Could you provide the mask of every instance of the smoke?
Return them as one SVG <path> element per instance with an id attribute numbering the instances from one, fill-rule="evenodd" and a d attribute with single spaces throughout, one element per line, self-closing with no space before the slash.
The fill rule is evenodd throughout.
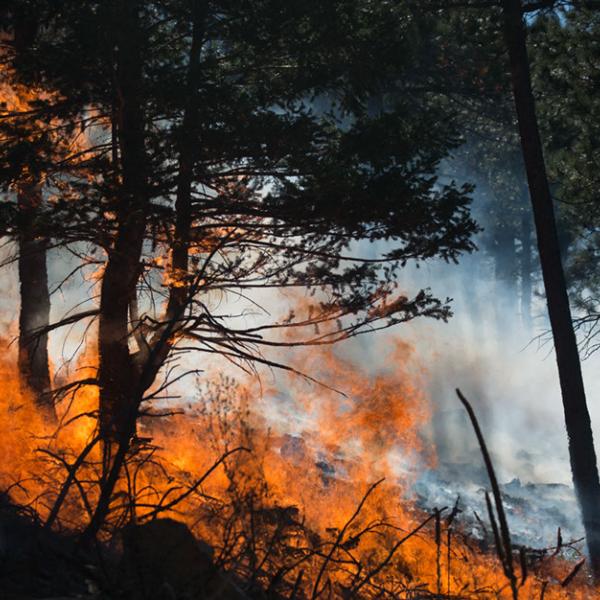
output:
<path id="1" fill-rule="evenodd" d="M 533 322 L 530 330 L 525 324 L 513 282 L 495 276 L 490 254 L 480 251 L 451 264 L 433 261 L 405 267 L 399 283 L 409 296 L 426 287 L 440 298 L 450 297 L 454 317 L 447 323 L 420 318 L 398 327 L 347 341 L 332 352 L 374 378 L 381 373 L 400 373 L 408 385 L 418 388 L 429 417 L 416 425 L 426 455 L 433 448 L 437 457 L 435 466 L 399 450 L 394 453 L 396 472 L 414 471 L 412 493 L 424 507 L 449 505 L 460 495 L 465 513 L 485 515 L 482 490 L 487 486 L 487 478 L 472 429 L 454 391 L 458 386 L 470 400 L 479 418 L 507 499 L 510 520 L 518 540 L 538 546 L 552 543 L 556 528 L 561 525 L 566 537 L 581 533 L 573 494 L 558 378 L 541 285 L 534 277 Z M 306 413 L 293 396 L 295 389 L 281 373 L 262 370 L 260 399 L 253 404 L 282 436 L 292 436 L 292 442 L 319 424 L 318 386 L 312 383 L 313 410 Z M 80 258 L 62 249 L 48 253 L 50 280 L 56 291 L 52 298 L 52 321 L 57 321 L 69 311 L 90 309 L 96 283 L 91 274 L 97 265 L 90 265 L 60 286 L 61 280 L 78 266 Z M 251 299 L 266 312 L 256 309 L 246 312 L 247 306 L 241 299 L 223 300 L 220 309 L 242 314 L 246 326 L 288 311 L 299 298 L 283 293 L 276 296 L 266 292 Z M 18 283 L 14 264 L 2 271 L 2 334 L 17 335 Z M 72 329 L 61 329 L 51 333 L 51 356 L 57 368 L 80 351 L 85 322 Z M 600 438 L 600 382 L 599 355 L 594 355 L 583 364 L 594 430 Z M 200 362 L 208 380 L 216 373 L 242 374 L 217 359 L 211 361 L 192 353 L 180 359 L 179 369 L 197 369 Z M 338 367 L 334 373 L 321 372 L 318 377 L 323 383 L 345 392 L 348 382 Z M 179 395 L 178 402 L 194 400 L 194 389 L 186 379 L 168 394 Z M 274 358 L 294 365 L 299 352 L 282 351 Z M 478 195 L 473 209 L 483 227 L 489 229 Z M 320 449 L 324 465 L 329 460 L 325 449 Z M 371 251 L 378 254 L 386 248 L 372 246 Z M 396 352 L 400 344 L 408 351 Z"/>
<path id="2" fill-rule="evenodd" d="M 481 250 L 453 265 L 435 261 L 405 268 L 399 285 L 409 295 L 428 287 L 439 298 L 449 297 L 454 315 L 447 323 L 424 318 L 342 343 L 331 352 L 346 364 L 347 373 L 320 371 L 317 379 L 346 393 L 352 390 L 350 381 L 358 369 L 373 380 L 381 373 L 400 375 L 399 383 L 418 388 L 428 417 L 416 425 L 424 451 L 434 449 L 437 459 L 434 465 L 399 446 L 393 457 L 398 475 L 411 471 L 413 484 L 406 492 L 425 509 L 453 505 L 459 495 L 464 519 L 479 531 L 475 512 L 486 521 L 484 493 L 489 484 L 474 433 L 454 390 L 458 387 L 469 398 L 479 418 L 504 493 L 509 522 L 516 542 L 542 548 L 554 544 L 558 526 L 566 539 L 577 539 L 583 534 L 573 491 L 558 378 L 541 281 L 534 276 L 531 329 L 526 326 L 515 293 L 516 283 L 496 278 L 490 256 Z M 262 400 L 256 405 L 277 431 L 297 444 L 319 425 L 318 399 L 309 413 L 297 399 L 298 392 L 280 372 L 263 372 Z M 600 412 L 594 399 L 600 394 L 599 356 L 591 356 L 583 365 L 594 429 L 600 437 Z M 297 297 L 262 298 L 260 303 L 273 313 L 284 312 Z M 301 368 L 305 365 L 293 351 L 279 352 L 276 358 Z M 317 384 L 305 384 L 313 390 L 302 393 L 318 396 Z M 322 450 L 323 465 L 336 459 Z M 339 413 L 340 424 L 345 418 L 343 407 Z M 395 351 L 400 343 L 407 352 Z M 361 400 L 369 403 L 368 392 Z M 339 397 L 340 408 L 346 400 Z M 373 248 L 374 253 L 385 249 Z"/>
<path id="3" fill-rule="evenodd" d="M 541 281 L 534 278 L 533 317 L 531 328 L 526 327 L 515 293 L 516 284 L 496 278 L 485 253 L 481 251 L 453 265 L 431 263 L 406 272 L 406 287 L 430 287 L 435 295 L 452 297 L 453 316 L 448 323 L 417 320 L 370 341 L 370 361 L 382 359 L 378 349 L 385 348 L 387 336 L 398 337 L 410 343 L 415 349 L 413 359 L 426 374 L 426 394 L 431 404 L 433 417 L 422 433 L 436 449 L 438 458 L 436 470 L 426 472 L 415 487 L 423 504 L 430 507 L 450 504 L 460 494 L 465 510 L 485 515 L 483 489 L 489 485 L 472 428 L 454 392 L 458 386 L 471 402 L 478 416 L 505 494 L 510 522 L 518 542 L 538 546 L 551 545 L 559 525 L 568 537 L 578 538 L 582 532 L 571 482 L 568 448 L 557 370 Z M 600 357 L 596 354 L 583 361 L 584 377 L 598 454 L 600 431 L 600 407 L 596 400 L 600 395 Z M 480 213 L 480 223 L 486 228 L 485 216 Z"/>

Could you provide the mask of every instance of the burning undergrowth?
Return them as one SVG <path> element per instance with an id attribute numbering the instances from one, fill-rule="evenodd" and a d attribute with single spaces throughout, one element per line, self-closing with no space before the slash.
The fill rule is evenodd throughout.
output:
<path id="1" fill-rule="evenodd" d="M 407 367 L 409 349 L 398 344 L 390 356 L 394 369 L 371 377 L 357 365 L 325 352 L 306 357 L 303 365 L 318 377 L 326 373 L 347 395 L 291 377 L 282 385 L 267 390 L 256 381 L 241 383 L 222 377 L 187 394 L 186 402 L 164 402 L 144 415 L 109 504 L 111 509 L 101 531 L 102 543 L 85 558 L 96 565 L 90 578 L 93 593 L 110 596 L 128 592 L 119 557 L 127 554 L 127 539 L 121 532 L 173 519 L 185 523 L 206 549 L 204 561 L 223 583 L 214 597 L 239 597 L 297 598 L 497 598 L 514 596 L 509 580 L 521 598 L 590 598 L 593 593 L 579 564 L 578 548 L 562 538 L 546 551 L 514 545 L 507 556 L 488 514 L 480 514 L 474 526 L 469 505 L 457 500 L 432 507 L 414 492 L 420 471 L 437 463 L 419 433 L 420 425 L 430 417 L 427 402 Z M 42 531 L 78 536 L 92 520 L 105 481 L 102 468 L 103 451 L 96 437 L 96 388 L 91 385 L 66 385 L 59 407 L 59 426 L 49 428 L 26 400 L 5 364 L 2 378 L 4 431 L 1 481 L 12 505 L 24 506 Z M 266 418 L 265 406 L 279 403 L 275 418 Z"/>

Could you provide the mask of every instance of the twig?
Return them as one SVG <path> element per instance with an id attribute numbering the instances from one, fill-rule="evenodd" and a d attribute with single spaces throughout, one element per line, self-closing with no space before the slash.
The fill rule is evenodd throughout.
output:
<path id="1" fill-rule="evenodd" d="M 301 585 L 304 573 L 304 570 L 301 569 L 299 572 L 294 584 L 292 591 L 289 597 L 289 600 L 295 600 L 296 597 Z"/>
<path id="2" fill-rule="evenodd" d="M 573 568 L 570 572 L 561 583 L 561 587 L 566 587 L 574 578 L 583 566 L 586 560 L 585 558 L 582 558 Z"/>
<path id="3" fill-rule="evenodd" d="M 435 515 L 431 515 L 417 527 L 397 542 L 388 553 L 387 557 L 375 568 L 369 573 L 365 577 L 361 583 L 353 589 L 354 597 L 358 597 L 359 592 L 370 580 L 372 578 L 384 569 L 390 562 L 395 554 L 402 544 L 415 535 L 429 523 L 434 519 Z"/>
<path id="4" fill-rule="evenodd" d="M 437 593 L 439 595 L 441 595 L 441 522 L 440 511 L 436 508 L 434 513 L 435 517 L 435 532 L 436 554 L 436 571 Z"/>
<path id="5" fill-rule="evenodd" d="M 469 416 L 478 441 L 492 490 L 499 523 L 501 537 L 505 560 L 504 564 L 505 568 L 505 573 L 510 582 L 513 598 L 518 599 L 518 592 L 514 570 L 511 539 L 498 482 L 488 449 L 476 416 L 471 405 L 458 388 L 456 391 L 459 399 L 465 408 Z"/>
<path id="6" fill-rule="evenodd" d="M 319 587 L 323 574 L 335 551 L 339 546 L 346 532 L 350 526 L 359 515 L 366 501 L 370 495 L 385 479 L 381 479 L 369 487 L 353 514 L 340 531 L 328 554 L 322 564 L 315 582 L 311 598 L 313 600 L 320 594 Z"/>
<path id="7" fill-rule="evenodd" d="M 149 520 L 155 518 L 159 513 L 171 509 L 197 490 L 213 471 L 231 455 L 240 451 L 251 452 L 249 448 L 243 447 L 237 447 L 225 453 L 204 473 L 202 477 L 195 482 L 190 488 L 173 500 L 163 506 L 159 506 L 149 513 L 143 516 L 144 520 Z"/>
<path id="8" fill-rule="evenodd" d="M 73 464 L 70 465 L 64 461 L 63 462 L 68 471 L 68 475 L 61 489 L 44 525 L 45 528 L 50 528 L 59 514 L 60 509 L 65 499 L 69 489 L 75 478 L 77 471 L 84 461 L 87 456 L 99 440 L 99 436 L 95 436 L 88 444 L 79 455 Z"/>

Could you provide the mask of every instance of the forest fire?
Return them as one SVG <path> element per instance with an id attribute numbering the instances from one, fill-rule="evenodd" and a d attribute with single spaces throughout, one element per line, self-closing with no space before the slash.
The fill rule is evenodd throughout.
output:
<path id="1" fill-rule="evenodd" d="M 212 547 L 214 565 L 241 581 L 274 593 L 303 597 L 492 598 L 511 597 L 510 585 L 496 555 L 490 529 L 483 540 L 472 536 L 461 523 L 461 502 L 427 512 L 417 508 L 410 490 L 416 469 L 399 472 L 394 463 L 401 457 L 416 466 L 436 461 L 419 438 L 419 428 L 428 418 L 427 403 L 407 370 L 411 349 L 399 344 L 393 356 L 394 370 L 373 378 L 349 362 L 336 358 L 329 350 L 307 357 L 305 367 L 316 365 L 339 381 L 345 375 L 346 397 L 321 386 L 307 386 L 292 378 L 285 383 L 293 402 L 309 413 L 318 407 L 317 427 L 292 436 L 257 412 L 259 386 L 221 379 L 201 388 L 196 401 L 167 416 L 144 418 L 129 454 L 124 477 L 115 492 L 103 536 L 108 540 L 128 520 L 141 525 L 167 517 L 186 523 L 197 537 Z M 61 532 L 83 531 L 101 487 L 101 445 L 94 444 L 97 395 L 92 385 L 71 391 L 58 405 L 59 425 L 49 427 L 30 399 L 22 395 L 13 366 L 5 360 L 2 373 L 3 421 L 10 423 L 2 440 L 3 461 L 0 480 L 12 501 L 35 511 L 37 518 Z M 574 572 L 573 552 L 567 545 L 543 550 L 513 548 L 519 598 L 590 598 L 594 593 L 583 572 Z"/>
<path id="2" fill-rule="evenodd" d="M 477 599 L 585 599 L 600 596 L 600 479 L 579 351 L 582 343 L 593 355 L 600 314 L 599 249 L 597 191 L 597 85 L 599 9 L 589 2 L 492 0 L 446 7 L 408 1 L 136 0 L 98 2 L 11 0 L 0 9 L 0 287 L 8 291 L 0 299 L 0 596 L 10 599 L 158 600 Z M 509 362 L 507 339 L 517 330 L 526 345 L 545 332 L 553 343 L 557 380 L 545 378 L 562 402 L 559 425 L 535 410 L 551 398 L 536 389 L 527 411 L 511 411 L 505 401 L 482 413 L 457 389 L 463 427 L 442 423 L 441 398 L 463 384 L 455 374 L 468 371 L 488 400 L 496 393 L 483 374 L 483 349 L 494 342 L 500 378 L 522 377 L 527 368 Z M 500 409 L 506 421 L 528 413 L 511 434 L 548 439 L 532 454 L 523 448 L 525 483 L 496 476 L 496 445 L 485 440 Z M 489 340 L 462 333 L 433 373 L 418 352 L 443 335 L 401 336 L 426 319 L 457 333 L 450 322 L 454 316 Z M 471 498 L 459 494 L 461 467 L 481 473 Z M 553 510 L 540 512 L 533 496 L 560 485 L 569 501 L 544 497 Z M 551 541 L 538 519 L 561 519 L 574 512 Z M 462 463 L 444 456 L 456 436 L 468 451 Z M 516 518 L 541 531 L 512 533 Z M 551 459 L 569 456 L 566 479 Z M 451 266 L 460 265 L 464 274 L 452 283 Z M 449 296 L 459 286 L 464 305 Z M 481 292 L 492 281 L 492 292 L 483 302 Z"/>

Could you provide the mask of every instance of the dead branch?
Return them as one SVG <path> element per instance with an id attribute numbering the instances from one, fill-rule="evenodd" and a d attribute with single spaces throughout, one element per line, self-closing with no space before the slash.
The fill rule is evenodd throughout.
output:
<path id="1" fill-rule="evenodd" d="M 498 516 L 500 532 L 503 549 L 505 573 L 510 582 L 513 598 L 517 600 L 518 596 L 518 591 L 513 562 L 512 549 L 510 534 L 499 486 L 491 458 L 488 451 L 487 446 L 477 419 L 472 407 L 459 389 L 455 389 L 459 399 L 465 408 L 469 416 L 478 441 L 492 490 L 495 506 Z"/>

